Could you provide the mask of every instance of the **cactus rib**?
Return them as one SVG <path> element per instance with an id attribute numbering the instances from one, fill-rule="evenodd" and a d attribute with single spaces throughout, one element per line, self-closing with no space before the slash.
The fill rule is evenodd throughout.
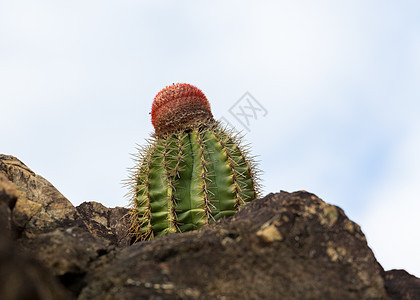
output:
<path id="1" fill-rule="evenodd" d="M 254 158 L 248 155 L 248 147 L 241 145 L 242 138 L 213 119 L 208 102 L 203 93 L 194 87 L 183 84 L 178 84 L 165 89 L 156 96 L 152 109 L 152 119 L 156 132 L 147 142 L 147 146 L 140 149 L 136 159 L 137 165 L 132 171 L 131 180 L 127 183 L 131 187 L 132 211 L 132 226 L 130 230 L 137 240 L 147 240 L 170 233 L 193 230 L 226 216 L 232 216 L 246 203 L 257 198 L 260 192 L 258 177 L 258 170 Z M 173 113 L 175 118 L 167 119 Z"/>

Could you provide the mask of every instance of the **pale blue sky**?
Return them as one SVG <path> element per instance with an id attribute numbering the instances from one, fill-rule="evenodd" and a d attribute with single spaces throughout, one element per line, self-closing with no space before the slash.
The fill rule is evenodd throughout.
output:
<path id="1" fill-rule="evenodd" d="M 282 190 L 291 191 L 303 189 L 314 193 L 326 201 L 340 206 L 355 221 L 361 225 L 376 256 L 385 269 L 404 268 L 420 277 L 420 222 L 418 216 L 420 201 L 417 188 L 420 178 L 420 7 L 417 1 L 263 1 L 214 1 L 206 3 L 199 1 L 70 1 L 0 1 L 0 153 L 17 156 L 36 172 L 49 180 L 75 205 L 88 201 L 98 201 L 107 206 L 124 206 L 128 203 L 121 182 L 127 175 L 127 168 L 132 166 L 129 154 L 153 132 L 149 112 L 154 97 L 164 86 L 177 82 L 191 83 L 202 89 L 210 101 L 215 118 L 223 117 L 245 133 L 254 155 L 259 155 L 266 193 Z M 268 111 L 267 115 L 251 121 L 248 133 L 228 111 L 247 90 Z"/>

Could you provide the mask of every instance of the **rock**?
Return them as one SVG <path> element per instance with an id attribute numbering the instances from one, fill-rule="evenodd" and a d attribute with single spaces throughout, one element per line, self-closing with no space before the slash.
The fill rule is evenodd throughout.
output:
<path id="1" fill-rule="evenodd" d="M 128 244 L 127 231 L 124 226 L 128 226 L 123 217 L 128 211 L 123 208 L 109 209 L 98 203 L 85 203 L 79 207 L 82 214 L 57 190 L 47 181 L 33 172 L 17 159 L 11 156 L 0 155 L 0 218 L 1 222 L 14 229 L 14 235 L 21 249 L 34 253 L 37 261 L 51 272 L 75 297 L 84 285 L 83 279 L 89 268 L 90 263 L 99 257 L 113 250 L 113 244 L 118 245 Z M 104 223 L 99 217 L 104 217 Z"/>
<path id="2" fill-rule="evenodd" d="M 120 246 L 128 246 L 130 242 L 129 230 L 130 224 L 128 216 L 129 210 L 121 207 L 108 208 L 97 202 L 84 202 L 76 208 L 84 221 L 87 225 L 94 236 L 105 238 L 110 241 L 113 245 Z"/>
<path id="3" fill-rule="evenodd" d="M 99 257 L 110 252 L 113 248 L 108 240 L 101 238 L 95 238 L 88 232 L 84 231 L 79 227 L 74 227 L 65 229 L 57 229 L 51 232 L 38 234 L 38 235 L 19 240 L 20 246 L 24 249 L 35 254 L 35 258 L 44 266 L 49 270 L 51 274 L 57 277 L 63 285 L 75 295 L 77 295 L 85 284 L 83 279 L 89 269 L 91 262 L 96 260 Z"/>
<path id="4" fill-rule="evenodd" d="M 18 252 L 20 251 L 13 242 L 3 236 L 0 236 L 0 291 L 1 299 L 19 300 L 32 299 L 47 300 L 66 299 L 70 299 L 70 295 L 58 281 L 49 272 L 46 268 L 27 254 Z"/>
<path id="5" fill-rule="evenodd" d="M 9 299 L 13 300 L 20 299 L 70 299 L 70 295 L 64 288 L 44 266 L 30 256 L 32 254 L 24 253 L 11 239 L 12 235 L 10 234 L 11 226 L 11 215 L 17 201 L 22 196 L 13 183 L 8 180 L 4 175 L 0 173 L 0 294 L 2 299 Z"/>
<path id="6" fill-rule="evenodd" d="M 6 299 L 65 299 L 69 297 L 80 299 L 214 299 L 414 299 L 419 298 L 420 280 L 402 270 L 384 271 L 375 259 L 359 226 L 348 219 L 340 208 L 326 203 L 312 194 L 305 192 L 271 194 L 250 203 L 233 217 L 216 222 L 197 231 L 169 235 L 146 242 L 130 245 L 128 210 L 120 207 L 108 208 L 97 202 L 85 202 L 76 208 L 47 181 L 33 172 L 13 156 L 0 155 L 0 295 Z"/>
<path id="7" fill-rule="evenodd" d="M 392 270 L 384 272 L 385 285 L 387 292 L 391 299 L 400 300 L 420 299 L 420 279 L 410 274 L 404 270 Z"/>
<path id="8" fill-rule="evenodd" d="M 375 259 L 359 226 L 348 219 L 340 208 L 327 204 L 312 194 L 304 192 L 289 193 L 281 192 L 252 202 L 235 216 L 205 227 L 200 230 L 181 234 L 173 234 L 147 242 L 139 243 L 121 250 L 109 264 L 101 264 L 86 276 L 87 285 L 82 291 L 79 299 L 112 299 L 116 297 L 123 299 L 135 299 L 141 296 L 169 298 L 178 297 L 182 298 L 267 299 L 387 299 L 383 279 L 381 275 L 382 269 Z"/>
<path id="9" fill-rule="evenodd" d="M 28 167 L 15 157 L 0 154 L 0 174 L 3 173 L 9 181 L 13 182 L 16 187 L 23 193 L 23 196 L 18 198 L 12 216 L 15 233 L 19 236 L 25 236 L 29 237 L 38 234 L 52 231 L 58 228 L 81 227 L 87 228 L 74 206 L 49 182 L 29 169 Z"/>
<path id="10" fill-rule="evenodd" d="M 28 167 L 15 157 L 0 154 L 0 182 L 7 182 L 7 188 L 12 188 L 16 190 L 13 206 L 13 211 L 5 209 L 11 205 L 1 200 L 0 199 L 0 213 L 11 214 L 11 223 L 17 238 L 23 237 L 28 238 L 60 229 L 77 228 L 90 233 L 95 237 L 100 237 L 108 239 L 112 244 L 120 246 L 129 245 L 128 227 L 129 229 L 129 221 L 127 216 L 128 210 L 122 207 L 108 208 L 97 202 L 85 202 L 76 208 L 49 182 L 29 169 Z"/>
<path id="11" fill-rule="evenodd" d="M 12 222 L 11 213 L 15 206 L 16 202 L 20 195 L 16 188 L 14 184 L 7 179 L 4 175 L 0 173 L 0 231 L 4 231 L 3 234 L 9 236 L 11 231 L 12 226 Z"/>

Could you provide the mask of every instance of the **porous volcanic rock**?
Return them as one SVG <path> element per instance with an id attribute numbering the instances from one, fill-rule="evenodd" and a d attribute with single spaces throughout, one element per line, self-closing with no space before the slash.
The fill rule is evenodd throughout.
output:
<path id="1" fill-rule="evenodd" d="M 12 211 L 15 206 L 17 200 L 20 195 L 19 191 L 16 189 L 15 185 L 6 178 L 4 174 L 0 173 L 0 230 L 2 230 L 4 235 L 10 236 L 11 232 L 12 224 Z"/>
<path id="2" fill-rule="evenodd" d="M 15 243 L 0 233 L 0 299 L 17 300 L 33 299 L 46 300 L 71 299 L 70 294 L 50 272 L 50 271 L 32 257 L 30 253 L 22 253 Z"/>
<path id="3" fill-rule="evenodd" d="M 36 237 L 41 234 L 73 228 L 77 228 L 76 232 L 86 232 L 97 238 L 104 238 L 110 241 L 111 245 L 125 246 L 129 245 L 128 226 L 129 228 L 128 209 L 120 207 L 108 208 L 97 202 L 86 202 L 75 208 L 54 186 L 42 177 L 36 174 L 16 157 L 0 154 L 0 182 L 3 182 L 4 189 L 14 189 L 13 199 L 9 204 L 1 200 L 2 191 L 0 188 L 0 213 L 9 216 L 10 221 L 5 221 L 12 230 L 16 238 L 29 238 Z"/>
<path id="4" fill-rule="evenodd" d="M 108 208 L 97 202 L 92 201 L 90 202 L 85 202 L 78 206 L 76 208 L 85 223 L 89 228 L 93 235 L 105 238 L 110 241 L 113 245 L 122 246 L 128 246 L 130 243 L 131 236 L 129 235 L 130 221 L 128 213 L 130 213 L 128 209 L 122 207 Z"/>
<path id="5" fill-rule="evenodd" d="M 420 299 L 420 279 L 410 274 L 404 270 L 394 270 L 396 269 L 384 272 L 385 286 L 388 294 L 390 298 L 395 300 L 406 299 L 414 300 L 415 299 Z"/>
<path id="6" fill-rule="evenodd" d="M 70 293 L 64 289 L 50 271 L 34 258 L 32 253 L 25 253 L 12 239 L 11 228 L 12 212 L 18 198 L 22 196 L 13 183 L 8 180 L 4 175 L 0 173 L 0 298 L 13 300 L 36 299 L 45 300 L 66 299 L 70 299 Z"/>
<path id="7" fill-rule="evenodd" d="M 84 231 L 79 227 L 71 227 L 66 229 L 57 229 L 51 232 L 38 234 L 38 235 L 18 240 L 19 245 L 28 252 L 32 252 L 37 260 L 50 271 L 50 273 L 58 278 L 62 284 L 74 294 L 78 294 L 85 284 L 83 279 L 90 267 L 91 263 L 101 256 L 110 252 L 114 248 L 109 241 L 103 238 L 96 238 L 88 232 Z"/>
<path id="8" fill-rule="evenodd" d="M 82 227 L 86 228 L 74 206 L 49 182 L 29 169 L 26 165 L 16 158 L 12 156 L 4 155 L 0 154 L 0 174 L 3 173 L 7 179 L 13 183 L 22 194 L 18 199 L 13 209 L 13 224 L 15 233 L 19 236 L 28 237 L 52 231 L 58 228 L 78 227 Z"/>
<path id="9" fill-rule="evenodd" d="M 122 216 L 128 212 L 123 208 L 108 208 L 96 203 L 91 204 L 85 203 L 81 207 L 96 207 L 97 211 L 91 210 L 89 215 L 86 209 L 81 208 L 80 212 L 53 186 L 46 180 L 32 171 L 14 156 L 0 155 L 0 225 L 5 229 L 3 235 L 12 236 L 16 241 L 16 247 L 23 252 L 28 252 L 37 262 L 48 270 L 50 275 L 56 277 L 75 297 L 84 285 L 83 279 L 89 268 L 91 263 L 101 256 L 112 251 L 118 245 L 127 244 L 127 230 L 123 229 L 129 226 L 127 219 Z M 100 215 L 104 210 L 107 212 L 106 217 L 107 226 L 98 229 L 95 225 L 96 215 Z"/>
<path id="10" fill-rule="evenodd" d="M 120 207 L 108 208 L 97 202 L 87 202 L 75 207 L 47 181 L 33 172 L 14 156 L 0 155 L 0 294 L 8 299 L 113 299 L 420 299 L 420 280 L 402 270 L 384 271 L 374 257 L 359 226 L 350 220 L 340 208 L 326 203 L 314 195 L 304 191 L 292 193 L 283 192 L 267 195 L 248 204 L 235 216 L 214 223 L 192 232 L 172 234 L 149 241 L 130 245 L 128 210 Z"/>
<path id="11" fill-rule="evenodd" d="M 235 216 L 205 227 L 197 231 L 170 235 L 147 242 L 139 243 L 119 251 L 109 264 L 101 264 L 86 276 L 87 285 L 82 291 L 79 299 L 112 299 L 116 297 L 123 299 L 134 299 L 140 296 L 158 296 L 163 298 L 246 299 L 387 299 L 383 279 L 381 275 L 382 269 L 375 259 L 359 226 L 348 219 L 340 208 L 327 204 L 312 194 L 305 192 L 290 193 L 282 192 L 251 202 Z"/>

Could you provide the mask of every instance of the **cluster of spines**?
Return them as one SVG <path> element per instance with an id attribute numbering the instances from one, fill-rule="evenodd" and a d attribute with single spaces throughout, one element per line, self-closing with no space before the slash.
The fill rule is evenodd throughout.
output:
<path id="1" fill-rule="evenodd" d="M 154 238 L 151 222 L 151 202 L 150 195 L 148 192 L 150 184 L 150 170 L 152 162 L 152 156 L 154 152 L 153 146 L 154 142 L 152 139 L 147 140 L 147 146 L 138 146 L 138 154 L 134 155 L 133 159 L 136 163 L 135 167 L 130 169 L 130 177 L 125 181 L 125 185 L 130 189 L 127 195 L 131 200 L 130 206 L 133 208 L 130 212 L 131 226 L 129 232 L 137 236 L 141 236 L 145 239 L 150 239 Z"/>
<path id="2" fill-rule="evenodd" d="M 241 190 L 242 190 L 238 181 L 238 177 L 245 177 L 243 173 L 236 169 L 241 166 L 239 166 L 237 160 L 236 162 L 232 156 L 231 150 L 230 152 L 229 149 L 226 144 L 230 140 L 225 140 L 225 141 L 218 136 L 217 133 L 215 133 L 219 140 L 221 144 L 226 156 L 228 160 L 228 164 L 230 168 L 232 173 L 232 177 L 234 188 L 235 197 L 236 201 L 235 206 L 237 208 L 246 203 L 246 202 L 241 195 Z M 235 143 L 232 147 L 236 147 Z"/>
<path id="3" fill-rule="evenodd" d="M 226 215 L 231 215 L 247 202 L 257 198 L 260 194 L 258 178 L 258 170 L 253 158 L 248 156 L 247 146 L 240 145 L 240 138 L 231 131 L 222 127 L 218 122 L 214 122 L 210 125 L 194 124 L 190 129 L 152 137 L 147 147 L 139 151 L 140 155 L 137 159 L 137 165 L 134 169 L 130 180 L 132 205 L 132 232 L 138 239 L 146 240 L 162 234 L 193 229 L 192 225 L 184 229 L 185 222 L 180 221 L 178 217 L 188 205 L 184 203 L 181 210 L 178 206 L 179 202 L 183 200 L 183 192 L 189 193 L 186 201 L 193 202 L 188 197 L 199 197 L 200 201 L 199 208 L 193 208 L 189 216 L 193 223 L 199 223 L 198 227 Z M 157 217 L 153 214 L 152 199 L 157 197 L 150 188 L 151 180 L 159 180 L 167 186 L 160 193 L 166 200 L 155 205 L 161 205 L 166 206 L 166 213 L 159 211 Z M 190 176 L 191 184 L 185 183 L 191 189 L 185 192 L 185 187 L 177 185 L 186 167 L 190 163 L 194 164 Z M 218 186 L 219 180 L 215 173 L 218 166 L 218 171 L 226 174 L 230 173 L 231 190 Z M 233 212 L 226 209 L 227 204 L 221 202 L 220 198 L 226 197 L 229 192 L 235 204 Z M 226 159 L 226 166 L 215 164 L 215 160 L 219 159 L 218 155 L 223 155 Z M 210 139 L 213 146 L 221 149 L 207 149 Z M 202 216 L 198 220 L 194 220 L 195 213 Z M 224 153 L 215 153 L 220 150 Z M 189 217 L 184 215 L 183 219 Z"/>
<path id="4" fill-rule="evenodd" d="M 211 216 L 212 208 L 215 209 L 215 206 L 211 204 L 211 201 L 209 195 L 210 190 L 207 185 L 211 182 L 211 180 L 208 173 L 207 166 L 210 162 L 206 161 L 205 152 L 205 141 L 202 133 L 198 132 L 197 139 L 199 150 L 201 169 L 200 168 L 201 173 L 200 175 L 202 182 L 201 189 L 201 193 L 203 201 L 203 207 L 205 214 L 206 222 L 207 224 L 212 217 L 214 219 L 212 215 Z"/>

